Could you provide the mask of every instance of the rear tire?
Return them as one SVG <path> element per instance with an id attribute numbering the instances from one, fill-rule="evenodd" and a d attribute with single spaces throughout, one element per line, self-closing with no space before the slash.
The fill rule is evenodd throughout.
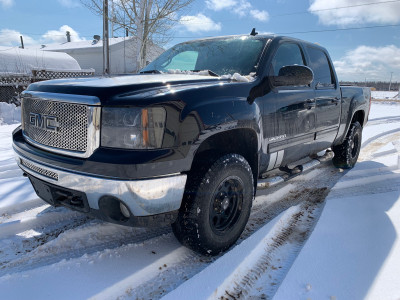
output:
<path id="1" fill-rule="evenodd" d="M 357 161 L 361 147 L 362 135 L 362 128 L 359 122 L 356 122 L 351 124 L 346 138 L 341 145 L 335 146 L 332 149 L 335 155 L 333 159 L 333 163 L 335 167 L 346 169 L 353 168 Z"/>
<path id="2" fill-rule="evenodd" d="M 189 181 L 186 187 L 182 203 L 177 220 L 172 226 L 174 234 L 181 243 L 186 246 L 197 252 L 208 255 L 215 255 L 227 249 L 237 241 L 244 229 L 248 220 L 252 204 L 254 192 L 253 177 L 251 168 L 247 161 L 241 156 L 236 154 L 228 154 L 217 160 L 207 171 L 189 176 Z"/>

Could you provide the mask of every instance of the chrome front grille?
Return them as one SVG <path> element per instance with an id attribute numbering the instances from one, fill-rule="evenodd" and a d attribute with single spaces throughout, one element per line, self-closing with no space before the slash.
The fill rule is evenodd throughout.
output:
<path id="1" fill-rule="evenodd" d="M 70 156 L 86 158 L 90 156 L 99 146 L 100 142 L 100 120 L 101 112 L 100 101 L 97 97 L 91 96 L 53 93 L 30 91 L 24 91 L 22 97 L 22 128 L 24 137 L 30 144 L 48 151 Z"/>
<path id="2" fill-rule="evenodd" d="M 52 171 L 44 169 L 29 162 L 24 160 L 25 159 L 20 159 L 20 163 L 27 168 L 41 175 L 58 181 L 58 174 Z"/>
<path id="3" fill-rule="evenodd" d="M 84 105 L 51 101 L 31 98 L 24 98 L 22 105 L 23 122 L 24 130 L 24 135 L 36 142 L 43 145 L 62 149 L 66 150 L 84 152 L 87 150 L 88 138 L 89 112 L 88 106 Z M 46 128 L 37 126 L 32 120 L 31 114 L 39 115 L 43 118 L 48 115 L 57 120 L 57 130 L 49 130 Z M 42 119 L 41 122 L 47 122 Z"/>

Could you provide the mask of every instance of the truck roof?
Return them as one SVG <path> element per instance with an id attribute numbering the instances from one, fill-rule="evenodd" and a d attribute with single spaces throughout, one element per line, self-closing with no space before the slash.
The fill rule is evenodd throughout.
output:
<path id="1" fill-rule="evenodd" d="M 326 48 L 317 43 L 314 43 L 307 41 L 291 37 L 282 35 L 277 35 L 272 33 L 270 34 L 258 34 L 255 36 L 249 35 L 251 34 L 231 35 L 224 36 L 208 37 L 196 39 L 191 40 L 180 43 L 181 44 L 197 41 L 215 40 L 229 38 L 234 38 L 247 37 L 257 39 L 284 39 L 294 41 L 311 46 L 315 47 L 320 48 L 326 51 Z"/>

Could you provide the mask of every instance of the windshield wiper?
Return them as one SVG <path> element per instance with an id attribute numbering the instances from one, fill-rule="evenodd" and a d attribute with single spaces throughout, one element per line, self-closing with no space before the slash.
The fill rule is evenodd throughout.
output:
<path id="1" fill-rule="evenodd" d="M 150 74 L 160 74 L 162 73 L 158 70 L 154 69 L 155 70 L 149 70 L 138 72 L 141 74 L 147 74 L 145 73 Z"/>
<path id="2" fill-rule="evenodd" d="M 193 72 L 197 72 L 208 71 L 208 73 L 210 76 L 219 77 L 221 76 L 219 75 L 213 71 L 211 70 L 190 70 Z"/>

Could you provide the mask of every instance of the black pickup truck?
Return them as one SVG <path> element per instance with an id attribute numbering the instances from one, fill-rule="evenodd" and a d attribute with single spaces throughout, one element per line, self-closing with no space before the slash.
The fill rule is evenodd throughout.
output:
<path id="1" fill-rule="evenodd" d="M 62 205 L 114 223 L 131 226 L 159 226 L 172 223 L 173 232 L 181 243 L 199 252 L 212 255 L 229 248 L 240 236 L 248 220 L 258 180 L 262 174 L 329 148 L 334 152 L 333 165 L 343 168 L 353 168 L 360 152 L 362 129 L 367 122 L 370 105 L 370 92 L 368 88 L 340 87 L 329 53 L 321 46 L 292 38 L 270 35 L 241 35 L 197 40 L 179 44 L 168 50 L 142 70 L 140 74 L 94 78 L 54 80 L 31 84 L 22 97 L 22 125 L 13 132 L 13 146 L 19 166 L 29 178 L 38 196 L 53 206 Z"/>

